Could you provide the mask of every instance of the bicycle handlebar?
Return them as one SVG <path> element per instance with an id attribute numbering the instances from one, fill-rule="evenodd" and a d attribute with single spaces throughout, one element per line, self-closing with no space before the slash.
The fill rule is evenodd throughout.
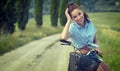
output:
<path id="1" fill-rule="evenodd" d="M 71 45 L 71 42 L 63 39 L 61 39 L 60 42 L 62 42 L 61 45 Z"/>

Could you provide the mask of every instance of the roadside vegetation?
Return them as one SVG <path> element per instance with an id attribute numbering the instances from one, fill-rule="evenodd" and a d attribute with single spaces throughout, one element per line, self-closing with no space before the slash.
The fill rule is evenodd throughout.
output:
<path id="1" fill-rule="evenodd" d="M 62 27 L 61 26 L 55 27 L 49 26 L 51 25 L 50 22 L 50 16 L 48 15 L 44 15 L 43 20 L 44 25 L 39 28 L 36 27 L 35 23 L 36 23 L 34 19 L 29 19 L 29 21 L 26 27 L 26 30 L 24 31 L 22 31 L 17 28 L 16 27 L 16 31 L 11 35 L 5 36 L 1 36 L 0 39 L 0 55 L 5 53 L 6 52 L 10 51 L 14 49 L 27 43 L 31 41 L 37 40 L 43 38 L 41 37 L 45 37 L 53 34 L 60 33 L 62 29 Z"/>

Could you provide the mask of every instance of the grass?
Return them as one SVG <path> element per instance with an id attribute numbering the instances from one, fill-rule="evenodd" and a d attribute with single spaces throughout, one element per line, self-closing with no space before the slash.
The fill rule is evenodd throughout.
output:
<path id="1" fill-rule="evenodd" d="M 119 21 L 120 17 L 120 13 L 95 13 L 93 14 L 89 14 L 97 28 L 97 36 L 99 44 L 101 47 L 100 49 L 102 50 L 104 56 L 103 59 L 110 67 L 112 70 L 113 71 L 119 71 L 120 65 L 120 60 L 119 62 L 120 56 L 119 57 L 120 49 L 120 36 L 119 38 L 120 34 L 120 19 Z"/>

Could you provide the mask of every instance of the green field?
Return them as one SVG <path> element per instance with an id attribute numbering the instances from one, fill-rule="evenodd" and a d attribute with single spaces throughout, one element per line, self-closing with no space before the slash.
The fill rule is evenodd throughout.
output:
<path id="1" fill-rule="evenodd" d="M 89 13 L 90 18 L 94 23 L 97 29 L 97 34 L 98 42 L 103 53 L 103 60 L 109 65 L 112 70 L 113 71 L 119 71 L 120 65 L 120 60 L 119 62 L 120 56 L 120 26 L 120 13 Z M 43 37 L 51 35 L 56 33 L 60 33 L 62 31 L 63 27 L 60 26 L 56 27 L 51 27 L 50 24 L 50 16 L 48 15 L 44 15 L 43 22 L 43 26 L 40 28 L 36 28 L 35 22 L 34 19 L 30 19 L 28 23 L 25 31 L 23 32 L 21 32 L 17 27 L 15 33 L 6 37 L 4 36 L 0 37 L 0 54 L 2 54 L 9 51 L 14 49 L 27 43 L 35 40 L 41 39 Z M 46 63 L 47 68 L 48 67 Z"/>
<path id="2" fill-rule="evenodd" d="M 102 50 L 104 58 L 103 56 L 103 59 L 108 65 L 109 65 L 112 70 L 113 71 L 119 71 L 120 67 L 120 63 L 119 58 L 120 60 L 120 54 L 119 56 L 120 52 L 120 13 L 93 13 L 95 14 L 90 14 L 90 19 L 91 17 L 93 21 L 97 28 L 97 33 L 98 43 L 99 43 L 101 48 L 100 49 Z"/>

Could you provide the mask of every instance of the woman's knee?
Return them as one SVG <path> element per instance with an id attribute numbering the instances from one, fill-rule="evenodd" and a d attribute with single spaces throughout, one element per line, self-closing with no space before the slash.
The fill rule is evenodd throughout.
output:
<path id="1" fill-rule="evenodd" d="M 103 62 L 102 61 L 98 67 L 97 71 L 111 71 L 107 64 Z"/>

